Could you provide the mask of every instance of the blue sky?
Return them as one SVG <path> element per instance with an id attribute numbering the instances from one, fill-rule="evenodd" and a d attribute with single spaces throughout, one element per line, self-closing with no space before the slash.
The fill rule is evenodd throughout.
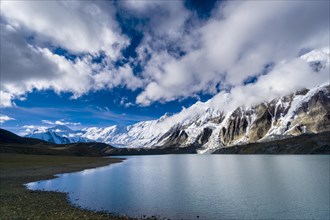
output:
<path id="1" fill-rule="evenodd" d="M 155 119 L 167 113 L 173 114 L 192 105 L 197 101 L 206 101 L 220 92 L 230 92 L 232 88 L 252 88 L 253 93 L 258 94 L 260 88 L 277 87 L 269 92 L 284 91 L 289 92 L 301 87 L 311 87 L 327 80 L 323 75 L 315 76 L 306 71 L 303 81 L 300 76 L 302 70 L 297 67 L 296 58 L 304 52 L 329 46 L 329 1 L 212 1 L 189 0 L 183 1 L 133 1 L 1 1 L 1 122 L 1 127 L 22 134 L 29 128 L 41 126 L 53 126 L 57 124 L 64 124 L 76 129 L 91 126 L 105 127 L 116 124 L 127 125 L 141 121 Z M 282 71 L 290 69 L 292 77 L 284 82 Z M 241 105 L 246 99 L 243 93 L 236 97 Z M 268 75 L 271 80 L 263 80 Z M 287 62 L 284 68 L 282 62 Z"/>
<path id="2" fill-rule="evenodd" d="M 146 106 L 136 105 L 135 100 L 141 89 L 131 90 L 121 86 L 110 89 L 103 89 L 96 91 L 90 91 L 77 98 L 72 99 L 72 92 L 63 92 L 57 93 L 52 89 L 33 89 L 27 92 L 22 96 L 12 98 L 13 106 L 1 108 L 1 114 L 9 117 L 13 119 L 1 124 L 1 127 L 19 133 L 23 131 L 22 127 L 31 125 L 40 126 L 52 126 L 51 121 L 55 125 L 57 120 L 77 129 L 88 126 L 98 126 L 102 127 L 116 124 L 127 125 L 144 120 L 149 120 L 158 118 L 166 113 L 172 114 L 180 111 L 184 107 L 189 107 L 198 100 L 206 101 L 211 95 L 197 92 L 194 97 L 185 97 L 167 102 L 156 102 Z M 129 38 L 130 42 L 126 47 L 122 48 L 121 52 L 123 56 L 117 60 L 115 66 L 119 66 L 128 63 L 128 59 L 137 57 L 136 49 L 139 45 L 143 37 L 143 31 L 136 27 L 140 23 L 144 23 L 143 19 L 132 16 L 127 18 L 124 11 L 118 10 L 115 15 L 117 21 L 123 34 Z M 186 9 L 197 15 L 195 19 L 207 19 L 215 5 L 216 1 L 186 1 L 182 3 Z M 84 55 L 71 52 L 58 45 L 47 45 L 54 53 L 64 57 L 68 60 L 74 61 L 78 57 Z M 101 63 L 105 57 L 103 54 L 93 55 L 94 63 Z M 37 34 L 33 34 L 24 39 L 33 45 Z M 142 71 L 139 64 L 133 66 L 134 74 L 139 75 Z M 113 2 L 113 7 L 118 7 L 116 2 Z"/>

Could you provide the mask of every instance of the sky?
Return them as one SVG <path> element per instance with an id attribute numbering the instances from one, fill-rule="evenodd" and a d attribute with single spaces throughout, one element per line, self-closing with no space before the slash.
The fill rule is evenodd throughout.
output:
<path id="1" fill-rule="evenodd" d="M 256 103 L 303 88 L 309 88 L 329 82 L 329 75 L 326 71 L 316 73 L 310 70 L 307 64 L 302 62 L 299 56 L 315 49 L 329 48 L 329 30 L 330 10 L 329 1 L 284 1 L 201 1 L 197 0 L 173 1 L 150 0 L 114 1 L 27 1 L 11 1 L 1 0 L 0 5 L 0 44 L 0 68 L 1 72 L 0 85 L 0 126 L 21 135 L 38 127 L 50 127 L 56 125 L 67 125 L 74 129 L 93 126 L 104 127 L 117 124 L 124 125 L 158 118 L 166 113 L 175 114 L 199 101 L 206 101 L 213 97 L 231 97 L 231 103 L 215 102 L 218 108 Z"/>

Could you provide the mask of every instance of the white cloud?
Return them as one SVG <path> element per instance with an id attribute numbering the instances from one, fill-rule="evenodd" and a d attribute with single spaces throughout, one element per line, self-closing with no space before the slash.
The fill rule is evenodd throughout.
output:
<path id="1" fill-rule="evenodd" d="M 0 24 L 1 32 L 1 90 L 1 107 L 9 107 L 14 105 L 12 100 L 21 97 L 34 89 L 41 90 L 51 89 L 58 93 L 65 92 L 71 92 L 74 99 L 90 91 L 119 86 L 125 86 L 129 89 L 135 89 L 142 85 L 141 81 L 133 75 L 132 69 L 125 66 L 118 68 L 113 65 L 114 60 L 120 56 L 120 51 L 127 43 L 127 39 L 120 34 L 111 16 L 111 10 L 106 10 L 107 6 L 102 8 L 92 2 L 58 2 L 48 1 L 41 4 L 21 1 L 23 2 L 6 2 L 1 9 L 3 20 Z M 56 46 L 79 53 L 85 52 L 73 60 L 69 60 L 64 57 L 53 53 L 48 45 L 49 41 Z M 103 63 L 93 63 L 93 58 L 100 52 L 104 52 L 106 56 Z M 117 37 L 113 39 L 105 33 L 112 31 Z M 31 35 L 36 36 L 35 43 L 27 40 Z M 53 8 L 50 14 L 46 13 L 49 8 Z M 67 38 L 65 33 L 74 38 Z M 88 22 L 83 22 L 88 17 Z M 109 48 L 115 45 L 115 49 Z M 92 13 L 92 9 L 97 11 Z"/>
<path id="2" fill-rule="evenodd" d="M 163 3 L 160 1 L 146 1 L 136 0 L 132 0 L 130 1 L 124 1 L 120 2 L 124 8 L 131 10 L 137 13 L 144 13 L 149 9 L 153 7 L 155 7 L 160 5 Z"/>
<path id="3" fill-rule="evenodd" d="M 191 96 L 199 92 L 216 93 L 219 85 L 221 89 L 226 88 L 241 87 L 247 77 L 260 74 L 266 64 L 273 63 L 278 64 L 286 60 L 294 60 L 301 49 L 306 48 L 320 48 L 329 46 L 329 2 L 323 1 L 293 1 L 289 2 L 277 1 L 268 2 L 256 1 L 229 1 L 220 7 L 213 17 L 204 25 L 197 29 L 185 39 L 189 41 L 201 41 L 200 45 L 182 58 L 178 58 L 153 50 L 151 54 L 152 58 L 145 66 L 145 76 L 152 78 L 144 90 L 137 98 L 137 103 L 148 105 L 155 101 L 168 101 L 183 97 Z M 318 76 L 309 71 L 310 74 L 305 74 L 305 80 L 302 85 L 316 86 L 305 81 L 317 83 L 329 79 L 323 73 L 321 81 Z M 293 91 L 296 87 L 295 82 L 301 78 L 301 74 L 295 70 L 292 77 L 286 81 L 287 91 Z M 280 81 L 283 76 L 273 73 L 273 80 Z M 283 85 L 270 83 L 277 86 L 281 89 Z"/>
<path id="4" fill-rule="evenodd" d="M 6 115 L 0 115 L 0 124 L 1 124 L 7 121 L 14 120 L 15 120 L 15 119 Z"/>
<path id="5" fill-rule="evenodd" d="M 21 127 L 24 127 L 22 128 L 29 129 L 35 129 L 39 126 L 31 125 L 25 125 Z"/>
<path id="6" fill-rule="evenodd" d="M 1 108 L 13 106 L 14 105 L 12 101 L 13 97 L 13 95 L 7 92 L 5 92 L 1 90 L 0 91 L 0 106 Z"/>
<path id="7" fill-rule="evenodd" d="M 122 97 L 120 101 L 120 105 L 125 107 L 126 108 L 133 106 L 135 105 L 131 102 L 127 100 L 129 99 L 126 97 Z"/>
<path id="8" fill-rule="evenodd" d="M 8 25 L 1 24 L 1 42 L 3 46 L 1 49 L 1 92 L 2 106 L 4 107 L 12 105 L 11 99 L 22 95 L 35 89 L 41 90 L 46 89 L 52 89 L 59 93 L 63 91 L 71 92 L 75 95 L 78 96 L 85 93 L 90 89 L 91 73 L 93 70 L 93 66 L 89 64 L 88 58 L 77 59 L 74 61 L 70 61 L 61 56 L 54 54 L 47 48 L 34 47 L 24 41 L 21 31 L 15 29 Z"/>
<path id="9" fill-rule="evenodd" d="M 98 73 L 94 75 L 93 76 L 93 82 L 95 90 L 105 88 L 111 89 L 120 85 L 126 86 L 129 89 L 134 90 L 141 87 L 143 85 L 143 81 L 139 78 L 134 75 L 132 69 L 128 66 L 130 65 L 125 65 L 116 69 L 107 68 L 103 69 Z"/>
<path id="10" fill-rule="evenodd" d="M 49 127 L 44 126 L 32 125 L 24 125 L 22 126 L 23 130 L 22 129 L 19 133 L 20 136 L 24 136 L 29 134 L 35 131 L 37 131 L 41 133 L 42 132 L 46 132 L 48 128 Z"/>
<path id="11" fill-rule="evenodd" d="M 46 120 L 42 120 L 41 122 L 45 124 L 54 125 L 70 125 L 74 126 L 81 125 L 81 123 L 79 122 L 68 122 L 63 119 L 54 121 Z"/>
<path id="12" fill-rule="evenodd" d="M 164 102 L 194 96 L 199 93 L 217 94 L 221 97 L 224 89 L 231 89 L 232 99 L 244 104 L 255 98 L 259 101 L 286 92 L 291 92 L 299 87 L 312 87 L 329 79 L 323 71 L 316 74 L 304 63 L 296 57 L 303 48 L 318 48 L 329 47 L 329 1 L 228 1 L 217 4 L 209 20 L 196 21 L 192 12 L 185 8 L 183 1 L 124 1 L 116 3 L 105 1 L 45 1 L 41 2 L 21 1 L 6 1 L 1 3 L 1 89 L 1 107 L 14 106 L 13 99 L 20 98 L 34 89 L 40 90 L 51 89 L 58 93 L 71 91 L 74 99 L 91 91 L 121 87 L 135 90 L 141 87 L 142 91 L 136 98 L 136 104 L 149 105 L 154 102 Z M 129 43 L 128 38 L 123 35 L 115 17 L 116 13 L 138 22 L 133 28 L 143 34 L 142 42 L 136 49 L 138 56 L 122 66 L 118 67 L 114 64 L 122 58 L 122 51 Z M 69 60 L 52 52 L 52 47 L 59 47 L 79 56 L 73 60 Z M 244 85 L 243 81 L 252 76 L 260 77 L 256 84 Z M 275 63 L 275 67 L 266 75 L 260 74 L 268 63 Z M 133 67 L 138 63 L 142 64 L 142 72 L 137 76 L 133 74 Z M 94 63 L 93 58 L 102 53 L 106 53 L 102 63 Z M 264 93 L 259 95 L 263 88 Z"/>
<path id="13" fill-rule="evenodd" d="M 141 19 L 145 19 L 146 23 L 137 28 L 143 29 L 145 35 L 152 35 L 153 39 L 161 36 L 163 39 L 163 41 L 170 38 L 176 38 L 182 35 L 184 24 L 189 17 L 191 13 L 184 6 L 183 1 L 171 1 L 170 3 L 165 1 L 146 1 L 135 0 L 131 1 L 123 1 L 119 2 L 120 6 L 130 15 Z"/>
<path id="14" fill-rule="evenodd" d="M 73 52 L 84 52 L 97 53 L 103 51 L 113 58 L 119 55 L 120 49 L 128 43 L 127 38 L 120 34 L 119 28 L 113 16 L 114 13 L 111 7 L 103 7 L 106 5 L 100 5 L 93 1 L 3 1 L 1 4 L 1 12 L 5 18 L 9 19 L 9 22 L 17 27 L 23 27 L 34 33 L 38 33 L 38 40 L 47 42 L 49 40 L 56 45 L 64 47 Z"/>
<path id="15" fill-rule="evenodd" d="M 263 101 L 269 101 L 275 98 L 289 94 L 293 91 L 296 91 L 303 88 L 312 88 L 316 85 L 329 84 L 329 65 L 319 72 L 314 72 L 308 64 L 303 59 L 292 59 L 294 60 L 277 65 L 269 74 L 261 76 L 256 83 L 252 84 L 237 86 L 233 88 L 230 92 L 221 92 L 212 99 L 210 105 L 213 108 L 223 110 L 227 112 L 233 110 L 239 106 L 244 106 L 249 107 L 258 104 Z"/>

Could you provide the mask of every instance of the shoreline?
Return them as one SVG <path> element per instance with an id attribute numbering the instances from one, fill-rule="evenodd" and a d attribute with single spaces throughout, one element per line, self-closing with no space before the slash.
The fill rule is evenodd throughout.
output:
<path id="1" fill-rule="evenodd" d="M 113 219 L 117 220 L 128 219 L 137 219 L 126 216 L 107 212 L 87 210 L 73 205 L 68 199 L 67 193 L 59 192 L 36 191 L 30 190 L 23 184 L 43 180 L 57 178 L 56 174 L 76 172 L 86 169 L 90 169 L 109 165 L 122 162 L 125 158 L 111 158 L 89 157 L 56 156 L 40 155 L 6 154 L 0 154 L 0 215 L 1 219 L 87 219 Z"/>

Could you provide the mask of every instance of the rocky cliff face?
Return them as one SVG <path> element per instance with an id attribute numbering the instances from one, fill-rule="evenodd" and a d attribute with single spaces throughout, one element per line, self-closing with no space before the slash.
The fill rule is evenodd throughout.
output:
<path id="1" fill-rule="evenodd" d="M 203 151 L 226 147 L 234 145 L 261 142 L 277 139 L 282 139 L 307 133 L 318 133 L 326 131 L 330 131 L 330 86 L 326 85 L 312 90 L 302 90 L 290 95 L 275 99 L 270 102 L 265 102 L 255 106 L 247 108 L 239 107 L 233 111 L 226 114 L 220 113 L 213 113 L 206 119 L 204 114 L 188 123 L 177 125 L 164 135 L 162 137 L 156 145 L 157 147 L 176 146 L 180 147 L 195 146 Z"/>

